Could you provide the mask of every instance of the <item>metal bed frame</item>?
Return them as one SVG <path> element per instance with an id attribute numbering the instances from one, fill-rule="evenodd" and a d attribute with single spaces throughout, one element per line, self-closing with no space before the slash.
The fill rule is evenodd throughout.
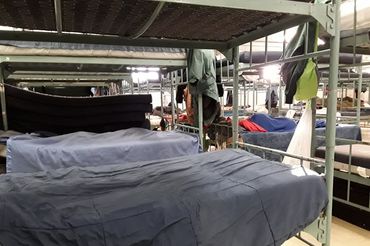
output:
<path id="1" fill-rule="evenodd" d="M 321 217 L 309 227 L 312 234 L 324 245 L 330 245 L 333 188 L 335 133 L 338 70 L 340 31 L 340 10 L 341 0 L 334 0 L 326 4 L 315 4 L 304 2 L 284 0 L 264 0 L 262 5 L 260 0 L 232 0 L 228 1 L 218 0 L 154 0 L 150 2 L 158 2 L 158 6 L 139 31 L 130 36 L 125 37 L 108 35 L 94 35 L 75 33 L 64 33 L 63 30 L 60 0 L 54 0 L 56 32 L 18 31 L 0 31 L 0 37 L 9 40 L 64 42 L 109 44 L 164 47 L 201 48 L 216 49 L 227 53 L 234 66 L 233 81 L 233 96 L 232 147 L 237 148 L 245 143 L 238 142 L 238 113 L 239 81 L 238 76 L 239 72 L 276 64 L 310 58 L 330 53 L 330 67 L 329 88 L 326 141 L 325 173 L 329 202 L 326 209 Z M 285 14 L 293 14 L 262 27 L 258 27 L 229 40 L 208 40 L 186 39 L 156 38 L 140 37 L 153 23 L 165 3 L 197 6 L 206 6 L 216 8 L 223 8 L 231 10 L 240 10 L 261 11 Z M 266 61 L 262 64 L 248 66 L 243 68 L 239 68 L 239 45 L 264 37 L 267 43 L 269 35 L 306 22 L 314 19 L 319 22 L 330 36 L 330 49 L 311 53 L 306 52 L 302 55 L 270 62 Z M 2 113 L 4 121 L 4 127 L 7 128 L 3 70 L 0 70 L 0 95 L 2 106 Z M 32 57 L 10 57 L 1 59 L 0 62 L 12 61 L 35 62 Z M 99 58 L 89 60 L 84 62 L 107 63 L 114 62 L 121 64 L 127 64 L 121 58 L 114 61 L 104 61 Z M 57 59 L 53 59 L 49 62 L 63 62 L 70 58 L 61 57 Z M 84 63 L 81 58 L 75 58 L 75 63 Z M 305 160 L 317 163 L 317 160 L 298 157 Z M 199 134 L 203 137 L 203 128 L 199 127 Z M 199 116 L 199 126 L 201 126 L 202 120 Z M 47 61 L 41 57 L 38 61 Z M 202 108 L 201 102 L 198 109 Z"/>
<path id="2" fill-rule="evenodd" d="M 363 145 L 370 146 L 370 143 L 368 142 L 359 141 L 353 140 L 348 139 L 336 138 L 336 142 L 345 145 L 349 145 L 349 159 L 348 163 L 342 163 L 348 165 L 348 170 L 349 171 L 345 172 L 335 169 L 334 172 L 334 177 L 340 178 L 341 179 L 347 181 L 347 185 L 346 198 L 344 199 L 337 197 L 333 196 L 334 200 L 351 206 L 365 211 L 370 213 L 370 199 L 369 202 L 369 206 L 365 207 L 367 206 L 360 205 L 351 201 L 350 202 L 351 190 L 351 182 L 364 185 L 370 187 L 370 178 L 368 177 L 363 177 L 359 175 L 355 174 L 352 173 L 352 155 L 353 145 L 358 144 Z M 321 139 L 324 137 L 318 136 L 316 137 Z"/>

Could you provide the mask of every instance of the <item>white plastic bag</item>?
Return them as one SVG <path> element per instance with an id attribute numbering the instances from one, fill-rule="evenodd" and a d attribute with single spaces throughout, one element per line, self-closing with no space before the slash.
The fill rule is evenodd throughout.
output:
<path id="1" fill-rule="evenodd" d="M 311 152 L 312 122 L 312 110 L 309 105 L 304 111 L 302 116 L 297 126 L 293 136 L 287 150 L 287 153 L 298 155 L 306 157 L 310 157 Z M 285 156 L 283 160 L 283 163 L 291 165 L 301 165 L 301 161 L 298 159 Z M 304 160 L 303 165 L 304 167 L 310 169 L 310 162 Z"/>

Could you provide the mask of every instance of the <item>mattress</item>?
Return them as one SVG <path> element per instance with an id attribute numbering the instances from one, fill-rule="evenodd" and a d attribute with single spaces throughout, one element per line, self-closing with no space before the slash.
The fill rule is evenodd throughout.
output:
<path id="1" fill-rule="evenodd" d="M 200 153 L 199 136 L 177 132 L 159 132 L 138 128 L 131 128 L 129 129 L 99 134 L 86 132 L 79 132 L 47 138 L 42 138 L 31 135 L 24 135 L 12 137 L 7 141 L 7 172 L 37 172 L 37 171 L 79 166 L 83 167 L 88 166 L 115 164 L 119 163 L 160 159 L 195 154 Z"/>
<path id="2" fill-rule="evenodd" d="M 352 147 L 352 153 L 351 164 L 355 166 L 363 167 L 369 169 L 370 169 L 370 146 L 368 145 L 354 144 Z M 348 164 L 349 162 L 349 155 L 350 145 L 343 145 L 339 146 L 335 146 L 335 161 Z M 326 151 L 324 147 L 319 147 L 316 151 L 316 156 L 321 158 L 325 158 L 325 155 Z"/>
<path id="3" fill-rule="evenodd" d="M 123 245 L 127 246 L 140 245 L 182 245 L 247 246 L 279 245 L 316 219 L 327 204 L 327 193 L 323 178 L 312 171 L 299 167 L 293 168 L 274 162 L 267 161 L 244 151 L 230 150 L 167 159 L 132 163 L 123 162 L 119 165 L 99 165 L 87 168 L 75 167 L 31 174 L 19 173 L 8 174 L 0 176 L 0 208 L 2 212 L 0 223 L 0 245 Z"/>
<path id="4" fill-rule="evenodd" d="M 240 134 L 244 142 L 260 146 L 286 151 L 290 142 L 294 132 L 269 132 L 259 133 L 242 131 Z M 347 125 L 343 124 L 336 127 L 336 137 L 346 139 L 361 140 L 361 130 L 359 126 L 353 125 Z M 325 128 L 319 128 L 315 129 L 317 136 L 325 136 Z M 325 139 L 317 139 L 316 146 L 325 146 Z"/>
<path id="5" fill-rule="evenodd" d="M 37 131 L 48 131 L 60 134 L 70 133 L 79 131 L 100 132 L 114 131 L 134 127 L 145 127 L 145 114 L 152 112 L 152 99 L 151 95 L 124 95 L 89 97 L 69 97 L 48 95 L 25 90 L 6 84 L 5 89 L 7 113 L 7 117 L 9 129 L 25 133 L 29 133 Z M 3 122 L 0 118 L 0 128 L 3 128 Z"/>

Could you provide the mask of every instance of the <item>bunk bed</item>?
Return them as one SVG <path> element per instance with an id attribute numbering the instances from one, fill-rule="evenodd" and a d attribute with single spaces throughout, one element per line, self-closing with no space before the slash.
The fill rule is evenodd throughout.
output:
<path id="1" fill-rule="evenodd" d="M 337 138 L 337 143 L 342 144 L 335 147 L 334 180 L 334 195 L 333 197 L 335 204 L 333 213 L 338 217 L 357 225 L 357 226 L 370 230 L 370 202 L 370 161 L 369 156 L 370 146 L 368 142 L 364 142 Z M 319 158 L 325 158 L 325 150 L 323 147 L 319 147 L 314 154 Z"/>
<path id="2" fill-rule="evenodd" d="M 172 159 L 134 163 L 121 166 L 92 167 L 87 169 L 75 168 L 32 174 L 8 174 L 0 177 L 2 197 L 6 202 L 2 203 L 6 218 L 0 228 L 5 233 L 0 242 L 7 244 L 16 244 L 18 240 L 33 240 L 30 244 L 39 244 L 46 232 L 46 244 L 52 245 L 64 238 L 73 237 L 66 244 L 75 244 L 75 233 L 85 234 L 91 241 L 133 245 L 137 242 L 142 244 L 161 243 L 172 245 L 208 243 L 219 245 L 232 243 L 236 245 L 259 245 L 280 244 L 306 227 L 323 244 L 330 245 L 333 152 L 335 135 L 335 97 L 339 44 L 339 22 L 340 0 L 330 4 L 312 4 L 307 1 L 281 1 L 267 0 L 263 5 L 260 0 L 234 1 L 197 0 L 193 1 L 173 0 L 165 1 L 109 1 L 109 7 L 96 1 L 82 2 L 55 1 L 55 9 L 46 1 L 39 0 L 37 9 L 45 14 L 35 19 L 36 10 L 20 19 L 16 12 L 29 9 L 26 4 L 18 3 L 16 7 L 8 2 L 2 3 L 8 14 L 0 16 L 0 23 L 27 29 L 56 30 L 56 32 L 0 31 L 0 37 L 11 40 L 21 40 L 124 44 L 128 45 L 216 49 L 225 51 L 233 62 L 235 71 L 239 71 L 239 45 L 314 19 L 318 21 L 332 37 L 330 50 L 306 54 L 293 60 L 330 53 L 331 76 L 330 80 L 326 164 L 326 179 L 300 167 L 292 170 L 278 163 L 266 161 L 240 150 L 231 150 Z M 234 73 L 233 86 L 234 93 L 232 131 L 234 149 L 243 144 L 237 141 L 238 73 Z M 91 24 L 92 15 L 103 14 L 112 9 L 121 10 L 110 14 L 105 22 Z M 89 213 L 89 217 L 70 216 L 70 210 L 78 209 L 78 215 Z M 195 177 L 204 186 L 196 186 L 192 189 L 191 177 Z M 17 207 L 23 205 L 22 201 L 32 202 L 26 209 Z M 293 193 L 303 197 L 290 202 Z M 53 218 L 54 227 L 42 220 Z M 303 209 L 304 214 L 297 216 L 297 209 Z M 148 223 L 136 223 L 134 217 Z M 87 10 L 91 11 L 90 15 L 80 15 Z M 42 204 L 55 204 L 51 207 L 39 206 Z M 302 201 L 302 206 L 296 206 L 296 201 Z M 67 218 L 72 218 L 73 230 Z M 105 11 L 98 11 L 100 6 L 104 6 Z M 5 93 L 0 90 L 2 101 Z M 291 187 L 293 191 L 287 192 L 287 187 Z M 164 191 L 158 195 L 154 190 Z M 4 105 L 2 111 L 4 116 L 6 112 Z M 203 136 L 201 126 L 198 133 Z M 260 168 L 262 164 L 269 168 Z M 282 209 L 276 209 L 278 203 Z M 221 199 L 222 194 L 228 199 Z M 295 209 L 288 209 L 292 205 Z M 226 219 L 223 224 L 221 218 Z"/>

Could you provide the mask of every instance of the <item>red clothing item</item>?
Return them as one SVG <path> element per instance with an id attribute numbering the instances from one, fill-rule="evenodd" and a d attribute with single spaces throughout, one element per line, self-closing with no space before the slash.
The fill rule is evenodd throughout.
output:
<path id="1" fill-rule="evenodd" d="M 248 131 L 253 132 L 267 132 L 264 128 L 253 122 L 248 119 L 243 120 L 239 121 L 239 126 L 243 127 L 244 128 Z"/>

